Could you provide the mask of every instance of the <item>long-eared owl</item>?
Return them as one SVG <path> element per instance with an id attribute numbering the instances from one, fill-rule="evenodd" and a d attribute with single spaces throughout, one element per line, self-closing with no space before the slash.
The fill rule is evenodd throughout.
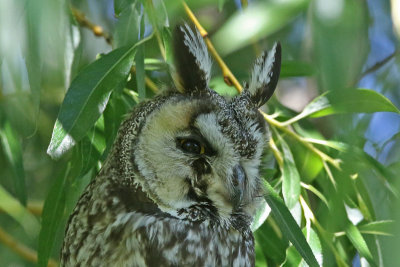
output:
<path id="1" fill-rule="evenodd" d="M 258 109 L 270 98 L 274 91 L 279 77 L 281 61 L 281 47 L 276 43 L 269 52 L 265 52 L 255 61 L 250 80 L 240 95 L 230 98 L 225 98 L 209 88 L 209 83 L 212 63 L 205 44 L 199 32 L 185 24 L 177 27 L 174 33 L 174 54 L 175 58 L 174 85 L 160 95 L 137 106 L 121 126 L 114 146 L 97 177 L 87 187 L 70 217 L 67 227 L 61 254 L 61 266 L 255 266 L 254 238 L 249 226 L 264 195 L 259 169 L 263 151 L 268 140 L 268 132 L 266 123 Z"/>

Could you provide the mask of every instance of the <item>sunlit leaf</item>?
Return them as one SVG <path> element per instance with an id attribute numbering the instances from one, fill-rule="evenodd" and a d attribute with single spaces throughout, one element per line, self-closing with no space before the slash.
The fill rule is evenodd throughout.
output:
<path id="1" fill-rule="evenodd" d="M 349 239 L 354 246 L 360 254 L 363 257 L 373 266 L 377 266 L 375 262 L 372 257 L 372 255 L 365 241 L 357 227 L 355 226 L 350 222 L 347 223 L 345 230 L 346 234 Z"/>
<path id="2" fill-rule="evenodd" d="M 281 28 L 289 22 L 298 14 L 307 8 L 309 0 L 290 0 L 273 3 L 260 3 L 248 6 L 245 10 L 238 12 L 225 23 L 212 38 L 212 42 L 215 44 L 217 51 L 224 55 L 231 53 L 257 40 L 265 37 L 273 33 Z"/>
<path id="3" fill-rule="evenodd" d="M 300 254 L 310 266 L 319 266 L 319 265 L 314 255 L 301 230 L 288 209 L 285 205 L 283 201 L 269 184 L 265 181 L 265 187 L 267 191 L 265 198 L 271 209 L 273 216 L 277 222 L 280 228 L 285 236 L 296 248 Z"/>
<path id="4" fill-rule="evenodd" d="M 361 225 L 358 226 L 359 231 L 364 234 L 381 235 L 385 235 L 389 236 L 393 234 L 393 227 L 395 222 L 391 220 L 385 220 L 381 221 L 377 221 L 368 223 Z"/>
<path id="5" fill-rule="evenodd" d="M 253 232 L 257 230 L 265 221 L 268 217 L 270 213 L 271 210 L 267 203 L 266 203 L 264 199 L 263 201 L 260 205 L 260 206 L 256 213 L 254 217 L 254 219 L 251 225 L 251 229 Z"/>
<path id="6" fill-rule="evenodd" d="M 23 163 L 22 149 L 21 144 L 16 132 L 12 128 L 9 122 L 7 120 L 0 129 L 0 142 L 3 150 L 12 168 L 14 176 L 12 180 L 13 181 L 15 193 L 19 201 L 24 205 L 26 205 L 27 201 L 26 187 L 25 182 L 25 173 Z"/>
<path id="7" fill-rule="evenodd" d="M 291 120 L 299 120 L 306 117 L 321 117 L 334 114 L 353 113 L 362 113 L 385 112 L 391 112 L 400 113 L 399 109 L 388 99 L 381 94 L 375 91 L 367 89 L 353 89 L 349 88 L 349 89 L 325 93 L 317 97 L 306 106 L 301 113 Z"/>
<path id="8" fill-rule="evenodd" d="M 86 134 L 87 130 L 91 128 L 100 116 L 104 110 L 111 92 L 123 87 L 132 64 L 133 58 L 136 52 L 137 45 L 147 40 L 148 38 L 135 45 L 130 47 L 123 47 L 113 51 L 97 60 L 82 70 L 72 83 L 65 97 L 58 116 L 47 152 L 52 158 L 59 158 Z"/>
<path id="9" fill-rule="evenodd" d="M 298 171 L 292 154 L 289 147 L 283 139 L 284 138 L 279 138 L 282 147 L 283 153 L 283 172 L 282 174 L 283 178 L 282 187 L 282 191 L 285 202 L 289 209 L 293 208 L 299 199 L 300 191 L 300 176 Z"/>

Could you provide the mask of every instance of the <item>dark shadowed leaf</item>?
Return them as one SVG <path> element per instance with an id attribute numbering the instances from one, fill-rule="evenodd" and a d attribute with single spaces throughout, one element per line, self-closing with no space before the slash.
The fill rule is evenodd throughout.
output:
<path id="1" fill-rule="evenodd" d="M 14 177 L 10 177 L 13 181 L 15 193 L 20 202 L 24 205 L 26 205 L 27 199 L 25 181 L 25 174 L 23 164 L 22 149 L 20 141 L 16 133 L 12 128 L 10 123 L 7 120 L 0 129 L 0 140 L 2 148 L 10 165 L 11 165 L 13 174 Z"/>
<path id="2" fill-rule="evenodd" d="M 288 209 L 285 205 L 283 201 L 269 184 L 264 180 L 267 193 L 265 198 L 271 209 L 273 216 L 277 222 L 286 238 L 293 244 L 309 266 L 319 266 L 319 265 L 314 255 L 301 230 Z"/>
<path id="3" fill-rule="evenodd" d="M 133 46 L 120 48 L 113 51 L 97 60 L 85 68 L 73 81 L 65 97 L 55 124 L 50 144 L 47 151 L 50 156 L 54 158 L 58 158 L 71 148 L 76 142 L 82 139 L 88 130 L 93 126 L 104 110 L 111 92 L 122 88 L 125 84 L 126 79 L 131 67 L 136 50 L 137 45 L 151 38 L 151 36 Z"/>
<path id="4" fill-rule="evenodd" d="M 285 259 L 285 251 L 289 244 L 284 238 L 282 238 L 280 230 L 270 226 L 275 222 L 269 219 L 254 233 L 256 241 L 258 242 L 263 251 L 265 256 L 274 261 L 275 265 L 279 265 L 283 263 Z M 275 229 L 276 230 L 280 233 L 276 233 Z"/>

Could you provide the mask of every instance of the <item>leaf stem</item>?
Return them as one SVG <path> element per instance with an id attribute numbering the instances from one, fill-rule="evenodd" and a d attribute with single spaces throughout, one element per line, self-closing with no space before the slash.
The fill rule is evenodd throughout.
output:
<path id="1" fill-rule="evenodd" d="M 274 119 L 269 115 L 261 111 L 260 111 L 268 123 L 273 126 L 277 128 L 283 132 L 287 134 L 293 138 L 297 141 L 301 143 L 307 148 L 313 152 L 317 155 L 324 161 L 329 163 L 339 170 L 341 169 L 340 166 L 340 160 L 331 158 L 331 157 L 326 154 L 312 145 L 312 144 L 308 142 L 302 137 L 285 126 L 280 122 Z"/>
<path id="2" fill-rule="evenodd" d="M 29 248 L 23 244 L 19 242 L 10 235 L 7 233 L 0 226 L 0 242 L 4 244 L 4 245 L 8 247 L 20 256 L 26 260 L 30 262 L 37 263 L 38 259 L 36 251 L 33 250 Z M 56 267 L 57 265 L 56 261 L 52 259 L 50 259 L 47 266 L 50 267 Z"/>
<path id="3" fill-rule="evenodd" d="M 208 36 L 208 32 L 204 29 L 197 19 L 194 14 L 188 6 L 183 0 L 182 4 L 185 10 L 185 11 L 189 18 L 193 23 L 199 31 L 205 42 L 210 52 L 220 67 L 222 72 L 225 83 L 230 86 L 234 86 L 237 90 L 240 93 L 243 89 L 242 87 L 225 63 L 219 55 Z"/>
<path id="4" fill-rule="evenodd" d="M 346 267 L 350 266 L 348 264 L 344 262 L 336 248 L 333 243 L 331 239 L 332 239 L 333 235 L 325 230 L 319 223 L 315 217 L 306 200 L 301 196 L 300 197 L 300 204 L 303 210 L 304 214 L 307 214 L 308 217 L 311 221 L 315 227 L 319 234 L 326 243 L 333 253 L 337 262 L 338 266 L 342 267 Z"/>

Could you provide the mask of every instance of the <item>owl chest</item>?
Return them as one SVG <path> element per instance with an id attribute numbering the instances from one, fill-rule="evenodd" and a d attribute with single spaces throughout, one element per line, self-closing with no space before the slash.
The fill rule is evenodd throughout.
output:
<path id="1" fill-rule="evenodd" d="M 217 226 L 212 226 L 206 221 L 200 223 L 196 223 L 172 218 L 160 218 L 138 214 L 133 214 L 130 222 L 126 224 L 116 243 L 115 250 L 118 253 L 112 253 L 115 260 L 114 262 L 119 266 L 254 266 L 254 243 L 252 233 L 243 234 L 234 229 L 227 229 Z"/>

